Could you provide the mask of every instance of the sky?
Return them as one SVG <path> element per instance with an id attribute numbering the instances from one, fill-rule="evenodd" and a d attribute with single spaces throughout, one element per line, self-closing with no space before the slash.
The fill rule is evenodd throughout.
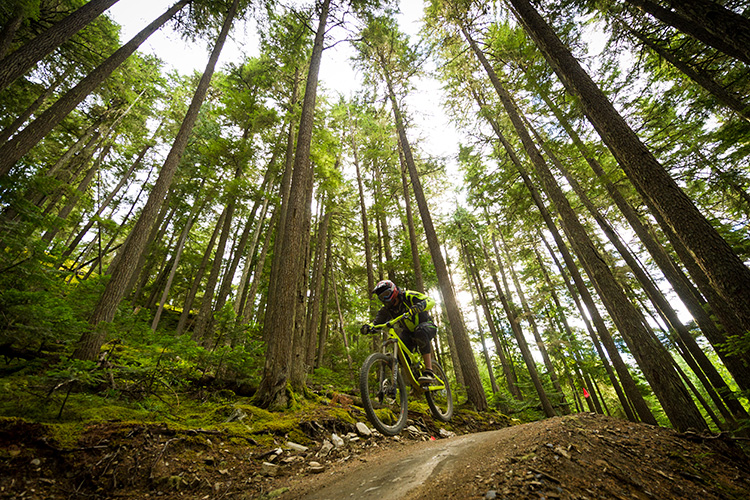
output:
<path id="1" fill-rule="evenodd" d="M 447 179 L 454 184 L 449 194 L 459 190 L 462 177 L 458 172 L 457 163 L 455 159 L 458 149 L 458 133 L 443 111 L 441 104 L 442 91 L 438 82 L 430 76 L 425 76 L 413 82 L 414 89 L 408 97 L 406 106 L 411 126 L 409 133 L 410 140 L 419 140 L 421 151 L 428 156 L 443 158 L 449 174 Z M 182 74 L 189 74 L 195 71 L 202 72 L 207 62 L 211 48 L 206 40 L 191 42 L 183 39 L 168 24 L 151 36 L 140 48 L 140 52 L 155 55 L 165 62 L 165 71 L 175 70 Z M 328 94 L 340 93 L 346 97 L 354 95 L 362 85 L 361 75 L 353 69 L 350 59 L 354 56 L 354 50 L 350 43 L 337 43 L 323 52 L 319 81 Z M 174 0 L 121 0 L 108 10 L 108 15 L 122 27 L 120 37 L 122 42 L 127 41 L 173 4 Z M 219 59 L 218 66 L 240 61 L 245 57 L 258 55 L 258 38 L 254 21 L 241 20 L 235 23 Z M 400 13 L 397 17 L 400 27 L 415 43 L 422 25 L 423 5 L 422 0 L 400 0 Z M 453 209 L 455 200 L 437 204 L 448 212 Z M 292 0 L 308 4 L 311 0 Z"/>
<path id="2" fill-rule="evenodd" d="M 420 139 L 420 144 L 428 155 L 441 157 L 454 157 L 457 151 L 456 131 L 442 111 L 440 100 L 441 93 L 439 84 L 432 77 L 421 78 L 408 101 L 408 111 L 415 127 L 409 135 Z M 205 41 L 191 42 L 182 39 L 169 26 L 165 26 L 149 38 L 140 48 L 141 53 L 154 54 L 164 61 L 167 69 L 173 69 L 183 74 L 204 70 L 211 49 Z M 349 43 L 339 43 L 324 51 L 321 63 L 320 82 L 322 87 L 334 93 L 338 92 L 345 96 L 352 96 L 361 86 L 361 76 L 353 69 L 349 59 L 355 54 Z M 124 43 L 173 4 L 175 0 L 120 0 L 108 12 L 111 18 L 122 26 L 121 39 Z M 219 67 L 230 62 L 238 62 L 245 56 L 253 56 L 258 54 L 258 39 L 253 22 L 244 21 L 235 24 L 219 60 Z M 402 30 L 415 40 L 422 24 L 423 2 L 419 0 L 401 0 L 400 5 L 399 24 Z"/>

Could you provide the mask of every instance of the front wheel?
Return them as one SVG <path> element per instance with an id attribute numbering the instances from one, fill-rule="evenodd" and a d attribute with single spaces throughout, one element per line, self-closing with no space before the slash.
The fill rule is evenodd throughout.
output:
<path id="1" fill-rule="evenodd" d="M 382 353 L 373 353 L 365 361 L 360 372 L 360 390 L 364 408 L 368 419 L 377 430 L 383 434 L 389 436 L 397 435 L 406 425 L 407 419 L 408 407 L 406 387 L 403 378 L 399 375 L 395 377 L 394 370 L 398 363 L 392 356 L 388 356 Z"/>
<path id="2" fill-rule="evenodd" d="M 442 422 L 448 422 L 452 418 L 453 410 L 453 405 L 452 396 L 447 376 L 438 362 L 432 361 L 432 371 L 444 384 L 444 388 L 433 390 L 427 390 L 426 397 L 429 407 L 434 418 Z"/>

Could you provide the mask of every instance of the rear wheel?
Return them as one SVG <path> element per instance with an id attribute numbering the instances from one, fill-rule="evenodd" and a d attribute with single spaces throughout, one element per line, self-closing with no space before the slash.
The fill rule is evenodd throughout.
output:
<path id="1" fill-rule="evenodd" d="M 395 359 L 382 353 L 373 353 L 365 361 L 360 372 L 360 390 L 364 408 L 368 419 L 377 430 L 385 435 L 392 436 L 398 434 L 406 425 L 408 409 L 406 388 L 403 379 L 400 375 L 394 379 L 394 369 L 397 363 Z"/>
<path id="2" fill-rule="evenodd" d="M 446 374 L 438 362 L 432 361 L 432 370 L 436 377 L 444 382 L 444 388 L 435 390 L 428 390 L 426 393 L 426 398 L 433 417 L 437 420 L 444 422 L 448 422 L 452 418 L 453 410 L 453 403 L 450 388 Z"/>

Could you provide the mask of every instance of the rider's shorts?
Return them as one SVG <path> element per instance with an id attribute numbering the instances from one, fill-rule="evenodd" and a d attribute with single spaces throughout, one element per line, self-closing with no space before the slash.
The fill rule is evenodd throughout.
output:
<path id="1" fill-rule="evenodd" d="M 406 332 L 405 338 L 403 338 L 404 342 L 411 351 L 418 347 L 420 354 L 426 354 L 432 352 L 431 340 L 437 335 L 437 328 L 432 321 L 426 321 L 417 325 L 414 332 Z"/>

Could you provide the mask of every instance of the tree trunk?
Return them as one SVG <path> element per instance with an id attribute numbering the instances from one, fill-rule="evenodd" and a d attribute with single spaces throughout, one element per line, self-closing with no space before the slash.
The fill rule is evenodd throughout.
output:
<path id="1" fill-rule="evenodd" d="M 181 335 L 186 329 L 190 316 L 190 312 L 192 308 L 198 291 L 209 263 L 212 252 L 217 239 L 223 226 L 224 218 L 226 214 L 223 210 L 215 225 L 210 238 L 207 244 L 201 261 L 195 273 L 194 273 L 191 287 L 187 294 L 183 303 L 182 310 L 178 323 L 176 331 L 176 335 Z"/>
<path id="2" fill-rule="evenodd" d="M 68 196 L 67 202 L 60 210 L 57 215 L 57 220 L 53 228 L 47 231 L 40 239 L 50 244 L 59 231 L 65 223 L 80 199 L 80 198 L 87 190 L 91 182 L 99 171 L 104 158 L 108 155 L 111 149 L 111 144 L 104 148 L 77 186 L 76 191 Z"/>
<path id="3" fill-rule="evenodd" d="M 351 359 L 349 344 L 344 325 L 344 320 L 338 296 L 334 269 L 331 269 L 331 283 L 338 315 L 340 332 L 341 333 L 344 344 L 347 360 L 349 370 L 352 376 L 354 375 L 353 369 L 352 358 Z"/>
<path id="4" fill-rule="evenodd" d="M 731 391 L 680 319 L 677 313 L 663 294 L 656 286 L 640 264 L 597 208 L 593 204 L 578 182 L 569 172 L 565 166 L 549 148 L 545 146 L 547 154 L 569 183 L 578 197 L 597 222 L 603 232 L 622 257 L 650 300 L 665 319 L 672 330 L 676 332 L 680 340 L 688 351 L 686 361 L 700 378 L 703 372 L 712 380 L 713 384 L 727 396 L 727 404 L 732 407 L 732 414 L 726 411 L 724 403 L 710 384 L 706 385 L 707 390 L 719 409 L 730 420 L 734 420 L 733 413 L 739 418 L 749 418 L 747 413 Z M 542 139 L 535 130 L 535 135 L 540 143 L 544 144 Z M 701 368 L 696 366 L 697 362 Z"/>
<path id="5" fill-rule="evenodd" d="M 386 215 L 386 207 L 382 201 L 375 206 L 375 215 L 376 219 L 382 239 L 382 247 L 385 257 L 385 266 L 387 278 L 392 281 L 396 281 L 394 264 L 394 260 L 391 243 L 391 238 Z M 377 200 L 386 200 L 389 198 L 382 193 L 383 188 L 382 173 L 378 168 L 375 169 L 376 187 L 376 191 L 375 195 Z"/>
<path id="6" fill-rule="evenodd" d="M 462 367 L 454 337 L 451 333 L 452 329 L 450 332 L 445 330 L 445 335 L 448 341 L 450 353 L 456 379 L 457 385 L 461 388 L 465 389 L 466 385 L 464 380 Z M 445 252 L 446 267 L 448 274 L 449 281 L 451 289 L 455 290 L 452 275 L 450 258 L 446 247 Z M 450 327 L 450 324 L 444 304 L 441 303 L 442 307 L 441 315 L 447 319 L 448 327 Z"/>
<path id="7" fill-rule="evenodd" d="M 125 292 L 125 288 L 131 277 L 133 264 L 138 261 L 144 249 L 149 230 L 166 196 L 196 120 L 201 106 L 205 98 L 215 66 L 237 11 L 239 0 L 234 1 L 228 12 L 223 26 L 192 100 L 189 108 L 146 204 L 132 231 L 132 235 L 122 252 L 123 257 L 115 269 L 89 321 L 93 328 L 83 334 L 72 357 L 82 359 L 95 359 L 106 338 L 106 328 L 99 328 L 99 323 L 112 321 Z M 183 6 L 181 1 L 177 6 Z"/>
<path id="8" fill-rule="evenodd" d="M 572 269 L 571 274 L 575 274 L 574 283 L 571 283 L 565 268 L 559 261 L 550 245 L 539 231 L 538 236 L 545 246 L 560 274 L 574 302 L 585 325 L 599 358 L 603 364 L 627 418 L 635 423 L 638 419 L 632 408 L 635 406 L 638 413 L 644 412 L 647 420 L 655 420 L 645 403 L 620 355 L 615 346 L 603 320 L 598 312 L 591 296 L 588 292 L 577 269 L 569 264 L 572 260 L 572 256 L 564 245 L 559 234 L 555 229 L 553 233 L 557 242 L 562 246 L 561 252 L 568 267 Z M 586 314 L 591 316 L 600 337 L 605 344 L 615 369 L 621 380 L 619 381 L 603 350 L 600 342 Z M 632 405 L 627 396 L 632 396 L 636 401 Z M 544 269 L 543 263 L 540 258 L 540 267 Z M 581 303 L 581 299 L 585 302 L 585 306 Z"/>
<path id="9" fill-rule="evenodd" d="M 352 153 L 355 169 L 359 194 L 359 201 L 363 232 L 363 238 L 365 253 L 365 263 L 367 274 L 367 300 L 369 307 L 370 317 L 374 316 L 376 309 L 375 301 L 372 296 L 371 293 L 375 286 L 372 252 L 370 238 L 369 222 L 367 216 L 367 210 L 365 204 L 364 192 L 362 179 L 359 162 L 358 147 L 355 136 L 355 131 L 354 126 L 351 122 L 351 115 L 347 109 L 350 123 L 350 134 Z"/>
<path id="10" fill-rule="evenodd" d="M 416 290 L 421 292 L 425 292 L 419 252 L 418 241 L 412 211 L 408 183 L 406 177 L 407 166 L 403 156 L 403 149 L 399 143 L 399 156 L 401 164 L 400 174 L 402 182 L 407 223 L 409 234 L 410 247 L 415 280 Z"/>
<path id="11" fill-rule="evenodd" d="M 544 92 L 537 92 L 550 108 L 581 154 L 602 183 L 613 200 L 670 284 L 699 326 L 702 331 L 742 390 L 750 390 L 750 367 L 737 356 L 728 354 L 721 348 L 727 341 L 724 332 L 720 331 L 714 321 L 705 309 L 705 301 L 667 253 L 663 245 L 653 236 L 636 211 L 613 183 L 610 178 L 558 107 L 549 98 Z M 732 328 L 733 322 L 722 317 L 722 322 L 726 328 Z M 683 260 L 688 265 L 692 265 L 692 258 Z M 676 245 L 675 249 L 682 249 L 682 245 Z M 713 308 L 718 309 L 714 300 Z"/>
<path id="12" fill-rule="evenodd" d="M 669 25 L 718 50 L 750 65 L 750 30 L 747 19 L 726 9 L 722 6 L 712 1 L 688 0 L 669 1 L 678 12 L 673 11 L 649 0 L 625 0 L 633 5 L 664 23 Z"/>
<path id="13" fill-rule="evenodd" d="M 5 144 L 10 137 L 18 131 L 21 127 L 54 93 L 62 82 L 68 78 L 68 72 L 64 74 L 56 77 L 54 81 L 27 107 L 13 122 L 0 132 L 0 145 Z"/>
<path id="14" fill-rule="evenodd" d="M 522 309 L 532 331 L 533 336 L 553 386 L 559 395 L 561 404 L 565 407 L 567 406 L 563 390 L 559 382 L 557 373 L 547 351 L 546 345 L 539 332 L 533 312 L 527 301 L 514 267 L 511 263 L 510 251 L 503 235 L 500 233 L 501 241 L 504 255 L 506 260 L 509 265 L 507 266 L 520 301 Z"/>
<path id="15" fill-rule="evenodd" d="M 629 420 L 636 421 L 630 409 L 630 405 L 622 390 L 613 370 L 602 350 L 602 346 L 596 338 L 589 321 L 586 317 L 577 294 L 563 272 L 563 269 L 553 254 L 553 258 L 557 264 L 566 285 L 578 307 L 590 336 L 594 342 L 594 346 L 601 361 L 623 409 Z M 534 249 L 534 254 L 545 281 L 549 289 L 559 321 L 562 325 L 563 338 L 568 342 L 576 362 L 580 364 L 582 356 L 575 343 L 577 339 L 573 333 L 555 287 L 540 254 L 536 246 L 532 245 Z M 552 323 L 552 314 L 548 314 Z M 552 248 L 547 248 L 551 252 Z"/>
<path id="16" fill-rule="evenodd" d="M 273 229 L 278 226 L 278 219 L 281 213 L 280 209 L 275 209 L 267 228 L 261 252 L 257 260 L 253 274 L 252 283 L 248 292 L 247 298 L 244 304 L 240 320 L 242 324 L 247 324 L 250 320 L 252 311 L 255 304 L 255 297 L 259 288 L 267 254 L 271 246 L 271 239 L 274 234 Z"/>
<path id="17" fill-rule="evenodd" d="M 493 368 L 493 364 L 486 345 L 485 337 L 482 330 L 481 320 L 474 291 L 474 287 L 478 288 L 477 278 L 473 267 L 467 255 L 468 253 L 465 243 L 462 239 L 461 244 L 463 251 L 464 266 L 466 275 L 469 280 L 469 291 L 477 325 L 477 335 L 479 336 L 482 347 L 482 352 L 488 372 L 491 390 L 495 395 L 499 390 Z M 472 281 L 475 286 L 472 287 Z"/>
<path id="18" fill-rule="evenodd" d="M 143 251 L 140 258 L 135 266 L 141 273 L 133 272 L 131 279 L 125 290 L 124 296 L 131 296 L 131 301 L 134 308 L 138 307 L 141 297 L 142 292 L 151 277 L 153 268 L 158 254 L 151 250 L 156 243 L 162 240 L 168 229 L 172 218 L 176 212 L 176 207 L 171 207 L 165 202 L 146 240 Z M 122 253 L 119 253 L 115 261 L 122 259 Z M 117 264 L 111 264 L 109 269 L 114 269 Z M 131 237 L 130 233 L 123 248 L 127 247 L 127 240 Z"/>
<path id="19" fill-rule="evenodd" d="M 119 0 L 91 0 L 78 9 L 18 49 L 0 60 L 0 91 L 5 90 L 11 83 L 24 74 L 38 62 L 68 40 L 86 26 L 103 12 L 116 3 Z"/>
<path id="20" fill-rule="evenodd" d="M 241 244 L 243 250 L 237 253 L 239 258 L 245 253 L 245 262 L 236 293 L 236 297 L 233 305 L 236 319 L 239 323 L 239 317 L 242 310 L 247 294 L 247 285 L 252 264 L 263 223 L 265 219 L 269 202 L 269 198 L 266 194 L 272 175 L 276 173 L 274 168 L 276 161 L 278 148 L 274 148 L 273 152 L 260 187 L 258 190 L 259 198 L 255 200 L 248 219 L 248 224 L 255 220 L 255 228 L 249 248 L 246 253 L 245 251 L 246 245 Z M 256 218 L 258 208 L 262 200 L 261 214 Z"/>
<path id="21" fill-rule="evenodd" d="M 505 354 L 506 347 L 501 340 L 499 335 L 495 328 L 493 315 L 488 303 L 482 280 L 477 277 L 480 300 L 482 301 L 483 307 L 496 348 L 496 353 L 500 359 L 509 392 L 519 401 L 523 401 L 523 396 L 518 386 L 518 382 L 509 359 Z M 491 258 L 484 242 L 480 234 L 480 242 L 485 260 L 486 265 L 494 282 L 499 290 L 499 281 L 495 264 Z"/>
<path id="22" fill-rule="evenodd" d="M 278 281 L 269 291 L 264 328 L 264 336 L 268 341 L 263 376 L 255 396 L 255 403 L 262 408 L 283 409 L 288 405 L 287 387 L 293 330 L 295 322 L 296 291 L 305 249 L 300 238 L 308 211 L 304 205 L 307 198 L 306 193 L 313 180 L 313 170 L 310 161 L 310 150 L 319 71 L 330 0 L 323 0 L 318 28 L 315 37 L 309 68 L 295 154 L 288 209 L 282 237 L 275 250 L 288 259 L 278 272 Z"/>
<path id="23" fill-rule="evenodd" d="M 408 167 L 416 201 L 419 209 L 427 240 L 453 334 L 467 390 L 468 401 L 479 411 L 484 411 L 487 407 L 487 401 L 473 354 L 473 351 L 454 292 L 451 286 L 445 262 L 442 255 L 436 233 L 425 197 L 405 130 L 405 127 L 388 72 L 384 63 L 383 68 L 398 133 L 403 150 L 405 160 Z"/>
<path id="24" fill-rule="evenodd" d="M 318 347 L 316 355 L 315 365 L 316 369 L 322 366 L 325 353 L 325 346 L 327 339 L 328 311 L 329 281 L 332 271 L 332 245 L 330 237 L 327 242 L 326 249 L 324 280 L 323 293 L 321 302 L 322 308 L 321 319 L 318 334 Z"/>
<path id="25" fill-rule="evenodd" d="M 624 387 L 626 393 L 634 405 L 642 421 L 656 426 L 657 422 L 639 391 L 618 351 L 613 339 L 600 315 L 592 297 L 588 290 L 568 249 L 561 236 L 549 212 L 546 208 L 537 190 L 526 173 L 520 160 L 512 147 L 505 138 L 496 121 L 490 114 L 483 114 L 492 127 L 506 152 L 520 174 L 549 231 L 553 236 L 579 292 L 602 340 Z M 486 107 L 484 101 L 478 93 L 474 92 L 474 96 L 482 110 Z M 631 420 L 635 420 L 635 416 L 631 414 L 627 405 L 622 405 Z M 596 338 L 592 335 L 592 340 L 597 344 Z M 602 359 L 607 358 L 600 352 Z M 581 314 L 585 321 L 586 315 Z"/>
<path id="26" fill-rule="evenodd" d="M 623 29 L 625 30 L 661 57 L 667 61 L 714 97 L 722 104 L 736 113 L 744 120 L 750 122 L 750 106 L 743 104 L 740 96 L 726 89 L 716 81 L 707 73 L 694 68 L 671 51 L 661 46 L 656 42 L 648 38 L 647 36 L 624 23 L 620 23 Z"/>
<path id="27" fill-rule="evenodd" d="M 186 222 L 179 239 L 175 250 L 175 254 L 168 278 L 163 291 L 159 300 L 158 307 L 151 325 L 151 329 L 156 331 L 164 308 L 167 301 L 168 296 L 174 277 L 179 266 L 182 253 L 189 234 L 192 227 L 195 216 L 200 212 L 199 206 L 196 202 L 194 210 L 189 215 Z"/>
<path id="28" fill-rule="evenodd" d="M 101 202 L 95 214 L 91 217 L 84 227 L 72 241 L 67 245 L 67 249 L 62 253 L 59 261 L 60 265 L 72 254 L 96 221 L 100 217 L 104 211 L 111 203 L 117 195 L 123 188 L 135 170 L 141 163 L 146 154 L 152 146 L 150 143 L 141 149 L 136 159 L 130 166 L 121 178 L 116 186 L 110 191 L 105 200 Z"/>
<path id="29" fill-rule="evenodd" d="M 609 148 L 628 177 L 652 210 L 662 218 L 665 230 L 673 231 L 678 240 L 686 247 L 717 292 L 728 302 L 740 320 L 744 332 L 750 331 L 750 271 L 716 230 L 700 212 L 617 112 L 604 94 L 527 0 L 508 0 L 515 8 L 520 20 L 568 91 L 579 98 L 585 114 Z"/>
<path id="30" fill-rule="evenodd" d="M 328 245 L 327 244 L 329 237 L 328 233 L 332 212 L 331 207 L 326 207 L 324 217 L 318 228 L 318 235 L 315 248 L 316 253 L 312 280 L 310 304 L 306 329 L 308 333 L 308 338 L 305 362 L 308 371 L 312 371 L 315 361 L 317 335 L 321 302 L 321 291 L 323 287 L 323 272 L 327 264 L 325 257 Z M 321 199 L 321 204 L 324 206 Z"/>
<path id="31" fill-rule="evenodd" d="M 256 207 L 252 210 L 251 220 L 255 220 L 255 229 L 253 233 L 252 241 L 246 255 L 243 271 L 238 287 L 234 304 L 234 310 L 238 323 L 241 322 L 241 314 L 244 309 L 244 305 L 247 299 L 248 287 L 254 260 L 256 253 L 259 239 L 267 213 L 269 198 L 264 198 L 260 214 L 256 219 Z"/>
<path id="32" fill-rule="evenodd" d="M 212 325 L 214 306 L 214 296 L 224 260 L 224 254 L 234 218 L 235 202 L 234 197 L 227 202 L 222 217 L 223 221 L 207 282 L 204 288 L 199 311 L 195 321 L 195 325 L 193 330 L 192 339 L 201 343 L 204 347 L 211 348 L 215 347 L 212 334 L 213 330 Z"/>
<path id="33" fill-rule="evenodd" d="M 303 261 L 298 279 L 297 290 L 295 297 L 296 305 L 294 329 L 292 343 L 292 356 L 289 371 L 289 381 L 293 390 L 299 392 L 304 392 L 307 374 L 306 360 L 308 339 L 306 334 L 311 333 L 306 330 L 307 322 L 306 308 L 309 296 L 309 273 L 311 254 L 312 199 L 313 183 L 311 179 L 304 196 L 307 212 L 304 217 L 304 222 L 300 237 L 302 241 L 303 255 Z"/>
<path id="34" fill-rule="evenodd" d="M 556 207 L 568 239 L 582 262 L 587 273 L 597 289 L 603 302 L 624 338 L 665 411 L 671 423 L 679 430 L 707 428 L 706 423 L 674 369 L 671 359 L 662 345 L 648 333 L 641 322 L 639 314 L 616 281 L 611 271 L 595 247 L 561 189 L 557 184 L 546 163 L 533 142 L 511 98 L 488 62 L 468 33 L 464 32 L 475 53 L 485 69 L 541 181 L 545 191 Z"/>
<path id="35" fill-rule="evenodd" d="M 495 283 L 496 289 L 515 337 L 519 349 L 526 365 L 528 372 L 538 396 L 542 407 L 547 417 L 555 417 L 556 413 L 550 402 L 536 368 L 536 364 L 525 337 L 524 333 L 521 328 L 516 308 L 511 299 L 511 295 L 505 271 L 496 248 L 495 252 L 497 256 L 497 263 L 502 283 L 502 289 L 499 281 Z"/>
<path id="36" fill-rule="evenodd" d="M 152 34 L 175 15 L 190 0 L 179 0 L 176 4 L 134 37 L 114 53 L 62 97 L 46 110 L 36 119 L 6 143 L 0 147 L 0 177 L 7 175 L 13 166 L 54 128 L 84 99 L 92 92 L 118 67 Z M 17 52 L 8 57 L 13 57 Z M 0 67 L 4 66 L 0 61 Z"/>
<path id="37" fill-rule="evenodd" d="M 22 7 L 18 7 L 0 31 L 0 62 L 7 54 L 18 30 L 26 17 Z"/>
<path id="38" fill-rule="evenodd" d="M 285 163 L 280 186 L 280 203 L 275 228 L 275 247 L 278 248 L 283 240 L 288 211 L 290 200 L 289 201 L 294 165 L 295 139 L 295 127 L 294 122 L 290 117 L 287 135 L 285 158 Z M 279 252 L 274 251 L 272 258 L 272 262 L 269 280 L 269 291 L 273 291 L 277 289 L 278 275 L 282 268 L 284 255 Z M 296 66 L 293 82 L 292 93 L 290 100 L 289 107 L 290 111 L 297 106 L 299 81 L 299 70 Z M 269 331 L 264 328 L 264 340 L 268 342 L 267 335 Z"/>

